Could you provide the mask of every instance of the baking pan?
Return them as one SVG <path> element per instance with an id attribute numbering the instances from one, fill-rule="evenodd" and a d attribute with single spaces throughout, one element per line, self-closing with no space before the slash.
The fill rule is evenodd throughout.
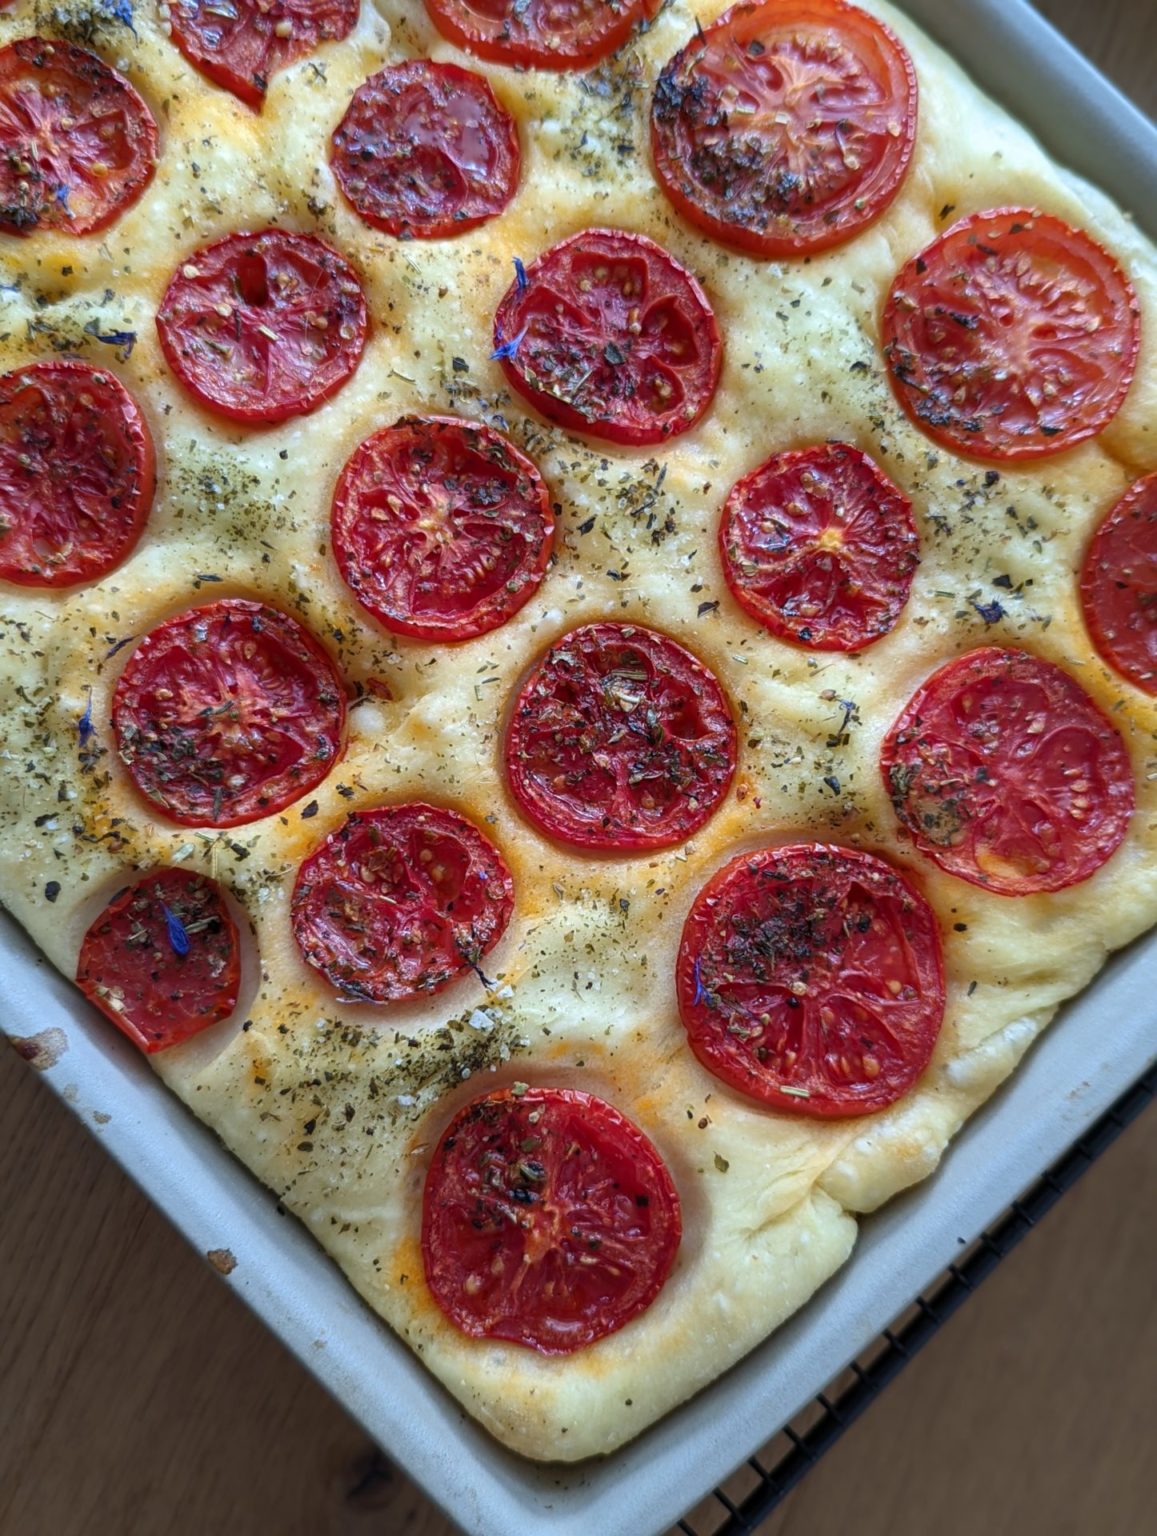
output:
<path id="1" fill-rule="evenodd" d="M 930 1341 L 963 1304 L 1157 1097 L 1157 1063 L 1153 1064 L 1094 1124 L 970 1247 L 964 1248 L 931 1289 L 920 1294 L 877 1339 L 768 1443 L 678 1521 L 678 1530 L 686 1536 L 750 1536 Z"/>
<path id="2" fill-rule="evenodd" d="M 278 1214 L 274 1197 L 229 1155 L 38 953 L 18 926 L 0 913 L 0 975 L 3 979 L 3 1028 L 35 1040 L 22 1048 L 91 1130 L 93 1111 L 108 1117 L 93 1133 L 198 1250 L 229 1249 L 237 1262 L 227 1281 L 382 1446 L 470 1536 L 532 1530 L 550 1536 L 590 1531 L 656 1536 L 787 1422 L 854 1358 L 1157 1059 L 1157 934 L 1115 957 L 1086 992 L 1065 1008 L 1008 1082 L 957 1137 L 937 1174 L 863 1223 L 854 1257 L 802 1311 L 726 1376 L 605 1461 L 566 1468 L 538 1467 L 507 1452 L 467 1418 L 411 1353 L 364 1304 L 302 1227 Z M 1022 0 L 901 0 L 902 6 L 959 60 L 979 84 L 1035 131 L 1056 158 L 1102 186 L 1157 236 L 1157 131 Z"/>

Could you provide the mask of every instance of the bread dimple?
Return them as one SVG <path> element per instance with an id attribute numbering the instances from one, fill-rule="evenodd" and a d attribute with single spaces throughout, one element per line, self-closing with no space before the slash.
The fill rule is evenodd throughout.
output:
<path id="1" fill-rule="evenodd" d="M 130 32 L 106 17 L 93 44 L 137 85 L 162 124 L 159 172 L 139 203 L 96 240 L 46 236 L 6 244 L 0 358 L 7 369 L 67 348 L 117 373 L 140 400 L 158 442 L 160 483 L 149 527 L 132 557 L 97 585 L 68 592 L 9 591 L 2 602 L 6 774 L 0 782 L 0 860 L 6 903 L 68 975 L 86 923 L 120 871 L 177 861 L 221 879 L 250 917 L 260 970 L 247 1013 L 154 1060 L 163 1077 L 315 1234 L 370 1303 L 495 1435 L 530 1457 L 571 1459 L 611 1449 L 710 1380 L 800 1306 L 850 1253 L 858 1214 L 929 1173 L 959 1125 L 1014 1067 L 1059 1003 L 1092 980 L 1106 953 L 1157 920 L 1157 705 L 1117 678 L 1090 651 L 1073 578 L 1092 529 L 1132 478 L 1157 467 L 1157 253 L 1129 218 L 1061 170 L 896 9 L 870 2 L 912 51 L 922 96 L 912 171 L 892 208 L 854 242 L 808 261 L 760 263 L 716 247 L 674 216 L 652 177 L 646 145 L 650 86 L 663 62 L 724 4 L 675 2 L 585 89 L 579 77 L 518 72 L 470 60 L 520 125 L 523 183 L 505 215 L 451 242 L 399 242 L 363 227 L 337 191 L 324 148 L 355 87 L 384 61 L 421 54 L 461 61 L 413 0 L 378 0 L 351 36 L 276 76 L 259 117 L 195 75 L 144 7 Z M 943 927 L 949 1007 L 932 1065 L 907 1098 L 869 1121 L 823 1123 L 767 1113 L 708 1076 L 686 1048 L 671 979 L 682 921 L 698 888 L 737 849 L 813 838 L 850 843 L 894 859 L 928 897 Z M 462 1338 L 435 1310 L 423 1283 L 417 1237 L 425 1159 L 451 1114 L 472 1095 L 516 1079 L 589 1088 L 634 1118 L 668 1160 L 685 1208 L 685 1236 L 673 1276 L 653 1306 L 620 1332 L 566 1359 Z M 1041 207 L 1084 226 L 1119 257 L 1142 299 L 1143 343 L 1137 379 L 1119 416 L 1097 441 L 1027 467 L 990 470 L 931 445 L 898 409 L 883 371 L 877 318 L 894 271 L 956 217 L 1008 202 Z M 1122 729 L 1136 773 L 1138 807 L 1124 846 L 1086 883 L 1052 895 L 1006 900 L 943 875 L 902 843 L 876 766 L 881 739 L 913 690 L 938 663 L 984 642 L 1021 646 L 1067 668 Z M 685 847 L 631 858 L 587 859 L 540 839 L 514 810 L 499 765 L 504 709 L 529 664 L 563 631 L 599 617 L 653 625 L 685 644 L 719 676 L 739 723 L 739 767 L 727 803 Z M 171 827 L 146 812 L 112 751 L 108 700 L 132 638 L 183 607 L 233 594 L 261 598 L 299 616 L 355 684 L 380 686 L 351 709 L 348 751 L 317 790 L 279 816 L 222 834 Z M 329 548 L 329 504 L 337 472 L 363 436 L 407 412 L 455 413 L 505 428 L 539 465 L 561 514 L 557 560 L 535 597 L 503 628 L 457 647 L 431 647 L 377 630 L 341 582 Z M 492 314 L 521 259 L 592 223 L 648 233 L 700 278 L 724 332 L 725 364 L 716 400 L 695 429 L 659 450 L 627 450 L 580 441 L 528 415 L 490 359 Z M 289 897 L 298 862 L 353 809 L 419 797 L 470 815 L 503 851 L 516 881 L 516 917 L 487 965 L 491 991 L 472 976 L 421 1004 L 383 1010 L 340 1004 L 300 959 L 289 929 Z M 868 451 L 913 501 L 923 558 L 897 628 L 859 656 L 808 654 L 764 635 L 731 599 L 715 553 L 718 512 L 731 485 L 771 453 L 833 438 Z M 163 366 L 151 318 L 171 272 L 199 243 L 271 222 L 320 234 L 349 257 L 367 290 L 372 334 L 358 372 L 315 414 L 258 432 L 201 412 Z M 0 44 L 32 30 L 31 6 L 0 15 Z M 90 693 L 97 732 L 79 763 L 77 725 Z M 133 331 L 131 354 L 95 337 Z"/>

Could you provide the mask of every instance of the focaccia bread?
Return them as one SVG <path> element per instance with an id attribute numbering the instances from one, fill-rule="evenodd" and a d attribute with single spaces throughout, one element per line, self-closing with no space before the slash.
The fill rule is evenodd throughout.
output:
<path id="1" fill-rule="evenodd" d="M 313 1233 L 363 1296 L 470 1412 L 507 1445 L 532 1458 L 572 1460 L 612 1450 L 718 1375 L 802 1305 L 853 1252 L 858 1217 L 934 1171 L 955 1131 L 1013 1069 L 1060 1004 L 1090 982 L 1109 953 L 1157 921 L 1157 700 L 1100 658 L 1083 618 L 1077 579 L 1093 532 L 1132 484 L 1157 470 L 1157 252 L 1128 217 L 1061 169 L 896 8 L 867 0 L 910 54 L 920 95 L 915 142 L 895 199 L 832 246 L 800 253 L 743 250 L 714 238 L 675 209 L 652 166 L 651 103 L 663 66 L 726 9 L 721 0 L 674 0 L 591 71 L 520 70 L 462 52 L 435 29 L 421 0 L 366 0 L 348 36 L 330 33 L 270 77 L 255 106 L 196 71 L 169 37 L 168 7 L 18 0 L 0 15 L 0 48 L 34 34 L 93 50 L 134 86 L 158 125 L 155 175 L 105 227 L 78 235 L 63 220 L 0 235 L 0 371 L 76 357 L 127 385 L 156 444 L 156 493 L 136 543 L 105 575 L 56 587 L 0 581 L 0 875 L 4 903 L 65 975 L 76 976 L 84 936 L 130 878 L 173 867 L 218 881 L 240 932 L 237 1008 L 151 1058 L 163 1079 Z M 706 994 L 697 961 L 678 959 L 687 917 L 707 882 L 743 853 L 819 843 L 879 857 L 930 907 L 943 956 L 944 1019 L 903 1093 L 857 1116 L 758 1099 L 707 1068 L 688 1035 Z M 669 1271 L 623 1326 L 568 1353 L 464 1333 L 435 1300 L 423 1255 L 423 1190 L 439 1138 L 469 1102 L 503 1087 L 518 1099 L 550 1087 L 596 1095 L 640 1130 L 665 1166 L 682 1215 Z M 1083 229 L 1126 275 L 1140 312 L 1140 349 L 1131 386 L 1102 429 L 1060 450 L 996 461 L 944 440 L 945 425 L 901 404 L 884 353 L 884 315 L 897 275 L 960 219 L 1011 206 Z M 734 772 L 720 772 L 680 834 L 624 848 L 549 836 L 505 763 L 519 691 L 549 647 L 581 626 L 614 623 L 669 636 L 716 678 L 732 723 Z M 986 886 L 942 866 L 958 842 L 912 794 L 910 701 L 944 663 L 992 646 L 1029 654 L 1074 679 L 1119 748 L 1117 818 L 1091 863 L 1021 895 L 1007 867 L 989 860 Z M 352 454 L 371 433 L 412 416 L 460 417 L 503 433 L 543 476 L 539 563 L 505 620 L 465 641 L 390 629 L 358 601 L 332 547 L 331 506 Z M 187 610 L 235 599 L 290 615 L 314 645 L 317 756 L 308 773 L 228 825 L 219 801 L 181 824 L 140 791 L 148 745 L 113 728 L 143 636 Z M 720 374 L 677 427 L 619 442 L 544 415 L 517 390 L 518 309 L 540 254 L 592 228 L 648 237 L 681 263 L 715 316 Z M 509 914 L 458 969 L 399 1000 L 369 1001 L 298 947 L 291 910 L 301 867 L 355 814 L 417 803 L 455 813 L 481 832 L 509 874 Z M 867 645 L 821 649 L 758 622 L 725 577 L 718 527 L 729 492 L 770 457 L 835 442 L 868 456 L 912 504 L 911 590 Z M 270 228 L 320 237 L 353 276 L 342 327 L 367 329 L 364 349 L 346 370 L 314 358 L 309 412 L 223 417 L 176 378 L 174 275 L 199 282 L 213 242 Z M 417 57 L 452 62 L 485 78 L 517 128 L 522 168 L 507 206 L 432 239 L 368 225 L 336 182 L 328 147 L 357 87 L 383 66 Z M 197 950 L 195 923 L 177 924 L 174 955 Z"/>

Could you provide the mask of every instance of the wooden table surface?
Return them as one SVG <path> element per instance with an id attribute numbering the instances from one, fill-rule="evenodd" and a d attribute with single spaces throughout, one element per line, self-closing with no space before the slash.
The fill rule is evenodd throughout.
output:
<path id="1" fill-rule="evenodd" d="M 12 1052 L 0 1054 L 0 1536 L 396 1536 L 449 1536 L 452 1528 L 261 1326 L 108 1160 L 82 1127 Z M 985 1531 L 986 1536 L 1133 1536 L 1154 1523 L 1148 1459 L 1157 1422 L 1157 1110 L 1137 1122 L 763 1527 L 759 1536 L 927 1536 Z M 1157 113 L 1157 4 L 1149 0 L 1040 0 L 1040 8 L 1152 115 Z"/>

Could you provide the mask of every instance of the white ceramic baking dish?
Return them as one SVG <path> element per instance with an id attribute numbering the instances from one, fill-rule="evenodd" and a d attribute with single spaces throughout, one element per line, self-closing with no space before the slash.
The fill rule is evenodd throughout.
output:
<path id="1" fill-rule="evenodd" d="M 561 1469 L 537 1467 L 506 1452 L 470 1421 L 400 1341 L 371 1313 L 302 1228 L 276 1215 L 274 1198 L 167 1091 L 136 1052 L 98 1020 L 10 920 L 0 913 L 0 1021 L 11 1035 L 37 1035 L 46 1043 L 44 1077 L 92 1131 L 94 1109 L 109 1117 L 93 1133 L 199 1251 L 228 1248 L 238 1261 L 228 1281 L 380 1444 L 470 1536 L 568 1536 L 590 1532 L 651 1536 L 664 1530 L 801 1409 L 1086 1129 L 1157 1057 L 1157 934 L 1115 958 L 1086 993 L 1058 1018 L 1003 1090 L 968 1124 L 933 1177 L 864 1222 L 854 1258 L 796 1317 L 732 1371 L 620 1452 L 602 1462 Z M 899 0 L 985 87 L 1034 130 L 1058 159 L 1105 188 L 1157 236 L 1157 131 L 1022 0 Z"/>

